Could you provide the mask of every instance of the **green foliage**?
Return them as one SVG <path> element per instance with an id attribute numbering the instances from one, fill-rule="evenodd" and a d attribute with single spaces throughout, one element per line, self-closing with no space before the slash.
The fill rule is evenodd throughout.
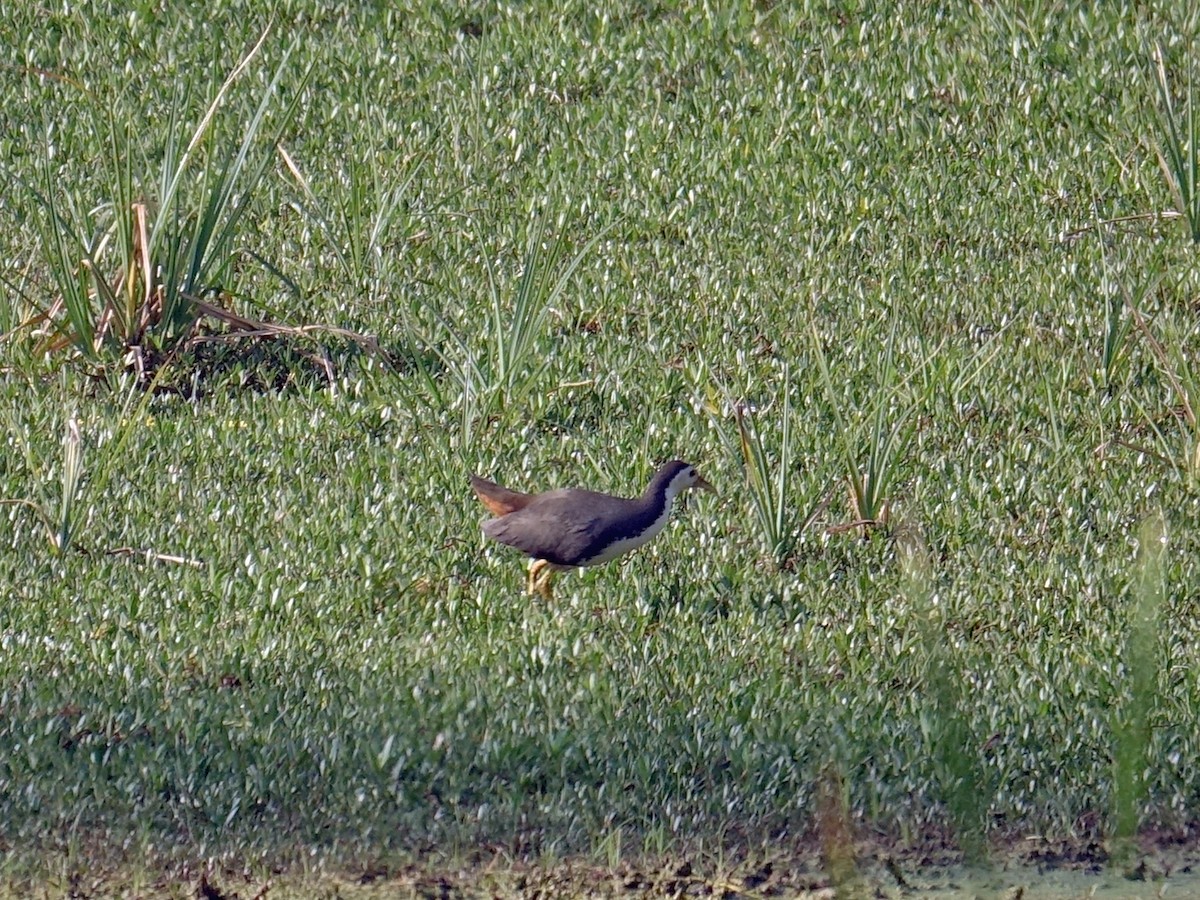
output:
<path id="1" fill-rule="evenodd" d="M 479 252 L 487 278 L 489 304 L 483 329 L 476 326 L 486 344 L 481 352 L 476 339 L 458 334 L 451 335 L 457 350 L 442 356 L 459 389 L 461 430 L 464 445 L 470 444 L 480 423 L 510 408 L 531 404 L 530 394 L 549 364 L 550 349 L 539 346 L 549 312 L 568 290 L 573 275 L 591 250 L 613 226 L 597 231 L 563 266 L 566 220 L 560 215 L 553 240 L 545 239 L 545 213 L 538 213 L 530 226 L 516 291 L 509 303 L 490 248 L 483 242 L 479 225 L 475 228 L 480 240 Z"/>
<path id="2" fill-rule="evenodd" d="M 344 162 L 344 168 L 319 197 L 297 164 L 281 144 L 278 150 L 302 195 L 293 205 L 304 219 L 320 236 L 341 270 L 341 289 L 359 293 L 362 303 L 373 304 L 383 301 L 391 284 L 397 250 L 413 239 L 414 221 L 405 214 L 415 182 L 428 155 L 426 151 L 407 158 L 395 159 L 374 143 L 368 143 L 365 148 L 354 147 Z"/>
<path id="3" fill-rule="evenodd" d="M 739 407 L 736 411 L 736 422 L 742 459 L 746 469 L 749 493 L 753 511 L 768 550 L 778 563 L 783 563 L 790 557 L 798 537 L 798 531 L 793 523 L 789 482 L 791 477 L 793 448 L 788 378 L 785 372 L 784 382 L 779 459 L 777 465 L 772 466 L 758 428 L 747 421 L 749 415 Z"/>
<path id="4" fill-rule="evenodd" d="M 1117 275 L 1126 315 L 1136 330 L 1166 386 L 1175 406 L 1165 417 L 1161 411 L 1139 402 L 1139 408 L 1154 439 L 1155 450 L 1149 452 L 1178 473 L 1182 482 L 1192 488 L 1200 482 L 1200 419 L 1197 412 L 1200 407 L 1200 378 L 1189 359 L 1192 343 L 1200 331 L 1190 313 L 1184 316 L 1164 315 L 1158 328 L 1152 327 L 1145 311 L 1147 298 L 1161 287 L 1165 273 L 1146 279 L 1138 279 L 1132 289 L 1127 285 L 1137 277 L 1122 268 Z"/>
<path id="5" fill-rule="evenodd" d="M 1104 276 L 1101 281 L 1101 295 L 1104 299 L 1106 312 L 1101 352 L 1101 368 L 1106 389 L 1111 391 L 1116 389 L 1120 380 L 1119 374 L 1128 352 L 1128 338 L 1132 328 L 1132 322 L 1139 316 L 1148 296 L 1152 293 L 1156 283 L 1149 280 L 1139 281 L 1135 290 L 1131 290 L 1122 279 L 1125 273 L 1115 272 L 1106 255 Z"/>
<path id="6" fill-rule="evenodd" d="M 967 704 L 966 682 L 970 675 L 956 659 L 952 645 L 947 639 L 951 624 L 944 607 L 933 594 L 934 573 L 928 550 L 919 534 L 910 527 L 899 539 L 904 598 L 917 621 L 921 637 L 925 707 L 920 714 L 921 731 L 933 768 L 939 796 L 948 811 L 955 837 L 970 863 L 979 864 L 986 860 L 987 814 L 992 795 L 980 759 L 979 748 L 981 741 L 973 734 Z"/>
<path id="7" fill-rule="evenodd" d="M 797 507 L 796 449 L 791 404 L 792 381 L 789 368 L 785 364 L 776 403 L 780 405 L 777 430 L 762 423 L 758 414 L 741 401 L 734 401 L 726 395 L 718 399 L 711 391 L 706 403 L 710 418 L 716 426 L 728 453 L 740 459 L 744 472 L 750 508 L 766 549 L 777 565 L 784 566 L 791 560 L 803 533 L 823 508 L 824 502 L 820 499 L 809 508 L 802 520 Z M 720 417 L 725 408 L 732 408 L 736 427 L 735 436 L 723 427 Z M 763 435 L 778 433 L 776 453 L 772 454 L 770 445 L 777 442 Z"/>
<path id="8" fill-rule="evenodd" d="M 303 860 L 314 868 L 438 847 L 504 846 L 523 856 L 590 852 L 611 858 L 692 841 L 767 842 L 809 831 L 822 807 L 842 826 L 906 836 L 972 832 L 983 815 L 1002 832 L 1064 837 L 1115 808 L 1113 704 L 1129 637 L 1130 541 L 1150 507 L 1167 510 L 1163 584 L 1200 583 L 1200 496 L 1183 460 L 1194 459 L 1195 266 L 1141 217 L 1100 239 L 1061 239 L 1098 219 L 1144 215 L 1158 164 L 1140 154 L 1153 84 L 1127 76 L 1159 22 L 1144 8 L 960 5 L 774 5 L 768 13 L 572 2 L 482 6 L 469 23 L 442 6 L 287 2 L 254 60 L 228 90 L 207 87 L 229 53 L 262 37 L 268 13 L 240 4 L 175 9 L 169 27 L 149 5 L 104 18 L 48 5 L 10 4 L 0 35 L 29 72 L 0 76 L 0 153 L 15 189 L 0 197 L 3 284 L 13 325 L 75 292 L 79 321 L 30 324 L 112 361 L 119 328 L 136 335 L 147 282 L 179 293 L 178 333 L 187 332 L 187 297 L 219 284 L 284 321 L 326 321 L 377 336 L 401 364 L 353 358 L 320 388 L 201 395 L 165 382 L 135 391 L 123 380 L 6 351 L 0 370 L 0 497 L 24 500 L 0 508 L 0 815 L 7 849 L 79 872 L 108 856 L 219 866 Z M 662 535 L 626 561 L 562 580 L 554 607 L 517 597 L 515 561 L 485 545 L 467 472 L 501 472 L 524 485 L 629 489 L 661 458 L 693 460 L 722 492 L 721 502 L 684 503 Z M 1188 597 L 1163 591 L 1152 739 L 1136 794 L 1144 822 L 1186 820 L 1200 793 L 1200 628 Z M 834 472 L 851 483 L 862 520 L 920 523 L 929 563 L 922 591 L 910 588 L 893 538 L 794 542 L 787 566 L 757 566 L 765 547 L 794 541 L 805 494 Z M 754 416 L 714 421 L 691 390 L 708 371 L 735 385 Z M 80 422 L 83 476 L 61 494 L 67 411 Z M 819 799 L 828 760 L 836 760 L 836 804 Z M 70 553 L 47 553 L 47 534 L 64 535 Z M 840 836 L 829 856 L 854 862 Z"/>

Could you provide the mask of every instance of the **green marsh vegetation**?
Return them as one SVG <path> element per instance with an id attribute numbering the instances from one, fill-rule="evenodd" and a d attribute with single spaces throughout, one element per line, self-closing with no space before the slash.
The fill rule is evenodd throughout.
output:
<path id="1" fill-rule="evenodd" d="M 1172 5 L 482 4 L 469 12 L 297 1 L 111 14 L 10 9 L 0 18 L 0 842 L 25 851 L 12 867 L 98 858 L 332 860 L 487 846 L 526 856 L 800 841 L 828 822 L 910 842 L 954 832 L 965 848 L 1023 831 L 1067 838 L 1183 827 L 1200 806 L 1195 23 Z M 527 601 L 513 557 L 487 547 L 468 488 L 471 470 L 529 489 L 574 484 L 633 494 L 662 459 L 693 460 L 718 488 L 628 562 L 564 580 L 555 606 Z M 842 839 L 823 835 L 846 879 L 854 876 Z"/>

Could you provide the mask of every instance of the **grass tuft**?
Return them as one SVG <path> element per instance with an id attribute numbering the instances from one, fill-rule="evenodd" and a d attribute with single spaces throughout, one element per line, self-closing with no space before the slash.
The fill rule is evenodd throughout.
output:
<path id="1" fill-rule="evenodd" d="M 506 293 L 491 250 L 482 238 L 482 228 L 475 229 L 487 278 L 489 306 L 485 329 L 481 329 L 485 345 L 481 352 L 477 342 L 449 329 L 455 352 L 438 351 L 458 390 L 459 424 L 464 446 L 473 442 L 480 424 L 508 410 L 531 406 L 530 394 L 551 362 L 552 350 L 541 345 L 547 319 L 569 288 L 572 277 L 587 256 L 617 222 L 601 229 L 563 264 L 566 241 L 566 217 L 558 216 L 554 238 L 547 240 L 545 213 L 535 213 L 528 231 L 520 273 L 511 303 L 506 300 Z"/>
<path id="2" fill-rule="evenodd" d="M 797 514 L 796 442 L 791 405 L 792 379 L 789 367 L 785 366 L 779 391 L 780 411 L 776 428 L 769 428 L 756 411 L 747 403 L 730 399 L 724 389 L 720 400 L 711 386 L 703 406 L 728 452 L 738 457 L 745 475 L 747 492 L 754 521 L 765 548 L 777 567 L 784 568 L 790 565 L 802 535 L 824 509 L 824 499 L 810 505 L 804 518 Z M 730 435 L 722 420 L 727 409 L 732 409 L 736 428 L 736 438 Z M 767 433 L 778 434 L 777 441 L 768 441 Z M 773 459 L 769 443 L 774 443 L 777 448 Z"/>
<path id="3" fill-rule="evenodd" d="M 872 392 L 874 409 L 864 413 L 858 421 L 852 421 L 844 409 L 848 406 L 845 390 L 835 386 L 821 337 L 814 327 L 812 331 L 812 343 L 828 405 L 834 416 L 837 443 L 840 450 L 848 487 L 851 521 L 837 529 L 858 529 L 865 533 L 873 529 L 887 529 L 890 520 L 893 481 L 913 430 L 912 422 L 915 404 L 894 410 L 900 387 L 894 356 L 897 323 L 894 319 L 877 378 L 877 387 Z M 866 462 L 861 461 L 865 450 Z"/>
<path id="4" fill-rule="evenodd" d="M 51 507 L 26 498 L 0 499 L 0 505 L 22 506 L 29 509 L 36 515 L 44 529 L 47 541 L 54 554 L 61 556 L 69 549 L 76 525 L 76 512 L 83 469 L 82 441 L 77 418 L 73 415 L 68 418 L 62 443 L 62 457 L 59 495 L 56 515 Z"/>
<path id="5" fill-rule="evenodd" d="M 1189 339 L 1198 332 L 1190 316 L 1185 319 L 1181 333 L 1178 326 L 1167 336 L 1157 333 L 1151 326 L 1144 309 L 1146 299 L 1159 285 L 1163 275 L 1139 281 L 1139 286 L 1132 291 L 1122 279 L 1120 287 L 1128 316 L 1147 347 L 1154 362 L 1173 394 L 1175 405 L 1165 416 L 1138 403 L 1160 450 L 1152 454 L 1179 473 L 1184 483 L 1192 488 L 1200 482 L 1200 377 L 1190 360 Z M 1173 421 L 1170 425 L 1159 424 L 1163 418 Z M 1174 420 L 1178 420 L 1178 437 L 1175 436 Z"/>
<path id="6" fill-rule="evenodd" d="M 177 140 L 189 94 L 181 87 L 173 96 L 157 184 L 151 192 L 153 162 L 144 158 L 145 171 L 136 171 L 134 161 L 143 155 L 129 123 L 119 124 L 113 109 L 107 110 L 107 198 L 98 204 L 69 187 L 52 165 L 50 151 L 43 156 L 40 187 L 29 192 L 44 214 L 38 221 L 43 257 L 58 289 L 58 298 L 40 313 L 47 336 L 38 349 L 49 353 L 68 347 L 92 361 L 107 347 L 120 354 L 132 349 L 141 361 L 144 350 L 170 351 L 191 333 L 201 313 L 200 296 L 220 293 L 222 280 L 231 277 L 240 225 L 273 157 L 256 149 L 262 144 L 275 145 L 293 117 L 301 90 L 275 124 L 275 132 L 264 140 L 259 135 L 286 73 L 290 48 L 285 54 L 242 133 L 240 146 L 230 156 L 220 150 L 212 127 L 236 80 L 245 72 L 267 38 L 266 31 L 219 88 L 184 148 Z M 194 170 L 197 157 L 204 161 Z"/>
<path id="7" fill-rule="evenodd" d="M 789 391 L 785 372 L 779 458 L 773 470 L 759 429 L 751 419 L 752 414 L 738 405 L 735 412 L 742 461 L 746 472 L 750 498 L 754 514 L 768 551 L 779 565 L 784 565 L 791 556 L 799 536 L 793 520 L 789 485 L 792 475 L 792 439 Z"/>

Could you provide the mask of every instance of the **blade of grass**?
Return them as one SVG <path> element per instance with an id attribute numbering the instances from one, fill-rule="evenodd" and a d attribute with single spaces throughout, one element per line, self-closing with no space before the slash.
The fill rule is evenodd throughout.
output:
<path id="1" fill-rule="evenodd" d="M 1118 853 L 1126 857 L 1132 852 L 1147 793 L 1146 773 L 1149 765 L 1154 711 L 1158 703 L 1158 679 L 1161 666 L 1161 654 L 1158 646 L 1161 611 L 1165 601 L 1164 561 L 1167 545 L 1166 525 L 1161 512 L 1143 522 L 1139 533 L 1137 569 L 1122 662 L 1125 678 L 1124 697 L 1113 716 L 1113 814 Z"/>
<path id="2" fill-rule="evenodd" d="M 1191 484 L 1200 478 L 1200 417 L 1196 411 L 1200 400 L 1200 381 L 1188 359 L 1184 338 L 1169 343 L 1161 339 L 1150 326 L 1143 311 L 1145 298 L 1157 289 L 1166 273 L 1160 273 L 1140 283 L 1136 290 L 1131 290 L 1123 279 L 1116 279 L 1133 325 L 1145 341 L 1158 368 L 1169 384 L 1176 398 L 1184 423 L 1182 452 L 1172 452 L 1171 441 L 1157 423 L 1155 414 L 1146 408 L 1140 400 L 1135 401 L 1163 449 L 1162 455 Z M 1106 253 L 1106 266 L 1111 266 Z"/>
<path id="3" fill-rule="evenodd" d="M 90 278 L 79 255 L 72 248 L 86 245 L 78 226 L 76 217 L 65 215 L 55 198 L 58 179 L 51 169 L 50 158 L 48 154 L 42 161 L 42 190 L 30 190 L 45 213 L 45 217 L 38 217 L 39 237 L 66 313 L 67 327 L 56 330 L 87 358 L 95 355 L 95 330 L 99 313 L 93 308 L 89 287 Z"/>
<path id="4" fill-rule="evenodd" d="M 192 154 L 208 132 L 209 126 L 233 85 L 262 47 L 269 33 L 268 27 L 263 32 L 255 44 L 238 63 L 226 78 L 194 131 L 187 147 L 177 161 L 174 152 L 176 146 L 172 141 L 168 146 L 169 152 L 165 155 L 161 175 L 159 201 L 160 214 L 151 233 L 151 246 L 157 246 L 161 236 L 161 230 L 172 223 L 167 211 L 176 211 L 175 196 L 183 180 L 183 176 Z M 170 134 L 174 135 L 180 123 L 175 105 L 173 103 Z M 177 94 L 177 99 L 182 100 L 185 95 Z M 179 223 L 177 219 L 173 224 L 177 227 Z"/>
<path id="5" fill-rule="evenodd" d="M 515 390 L 521 381 L 529 382 L 536 378 L 545 367 L 545 363 L 528 373 L 522 368 L 535 343 L 547 315 L 550 297 L 542 288 L 545 270 L 555 267 L 562 253 L 563 237 L 561 228 L 546 256 L 541 248 L 546 223 L 542 215 L 536 215 L 527 238 L 527 245 L 511 313 L 506 311 L 491 257 L 485 246 L 480 249 L 487 268 L 489 289 L 491 296 L 491 343 L 492 375 L 499 390 L 498 399 L 501 407 L 512 401 Z"/>
<path id="6" fill-rule="evenodd" d="M 69 549 L 74 527 L 74 513 L 79 495 L 83 469 L 82 440 L 76 416 L 72 413 L 67 422 L 62 443 L 62 457 L 60 479 L 60 491 L 57 515 L 51 515 L 47 507 L 27 498 L 7 499 L 0 500 L 0 506 L 11 505 L 25 507 L 33 511 L 43 526 L 48 544 L 55 555 L 62 555 Z"/>
<path id="7" fill-rule="evenodd" d="M 61 500 L 54 542 L 55 548 L 59 554 L 65 553 L 69 546 L 74 524 L 73 515 L 83 469 L 82 441 L 76 416 L 72 415 L 68 421 L 63 443 L 63 462 Z"/>
<path id="8" fill-rule="evenodd" d="M 790 398 L 790 373 L 785 366 L 782 391 L 783 397 L 779 459 L 773 471 L 758 425 L 748 421 L 751 415 L 739 403 L 734 410 L 742 458 L 747 474 L 751 503 L 768 551 L 780 565 L 784 563 L 794 550 L 796 535 L 789 513 L 790 499 L 789 483 L 793 452 Z"/>
<path id="9" fill-rule="evenodd" d="M 297 40 L 286 50 L 243 135 L 238 151 L 232 159 L 226 158 L 202 213 L 197 220 L 190 247 L 188 269 L 182 282 L 169 285 L 164 300 L 163 319 L 172 331 L 183 322 L 191 319 L 189 295 L 202 292 L 228 264 L 239 223 L 249 205 L 245 198 L 252 196 L 271 162 L 271 154 L 264 154 L 244 179 L 243 174 L 268 110 L 279 87 Z M 283 113 L 269 142 L 270 146 L 277 146 L 284 130 L 294 116 L 303 88 L 311 72 L 310 67 L 297 87 L 291 103 Z M 205 180 L 211 177 L 213 169 L 206 167 Z"/>
<path id="10" fill-rule="evenodd" d="M 792 380 L 790 365 L 785 365 L 782 381 L 782 398 L 777 461 L 773 464 L 759 413 L 743 401 L 737 400 L 702 367 L 699 373 L 705 397 L 696 404 L 706 410 L 714 429 L 729 455 L 739 458 L 745 473 L 753 517 L 766 549 L 779 567 L 785 566 L 793 555 L 802 536 L 828 505 L 828 484 L 807 507 L 802 517 L 797 514 L 795 471 L 796 451 L 792 420 L 791 397 Z M 729 409 L 733 413 L 736 436 L 731 436 L 726 423 Z"/>
<path id="11" fill-rule="evenodd" d="M 195 151 L 211 139 L 210 127 L 234 82 L 261 49 L 266 31 L 219 88 L 182 154 L 176 140 L 186 88 L 176 90 L 161 168 L 154 222 L 146 222 L 147 203 L 137 197 L 134 157 L 139 148 L 133 145 L 128 127 L 121 128 L 112 109 L 107 110 L 109 199 L 83 215 L 84 203 L 67 193 L 51 168 L 51 153 L 42 160 L 40 189 L 30 191 L 45 214 L 39 222 L 41 248 L 57 285 L 65 321 L 46 311 L 55 331 L 42 350 L 70 344 L 91 360 L 110 336 L 122 347 L 141 342 L 146 326 L 155 325 L 159 342 L 168 346 L 190 330 L 196 318 L 192 298 L 228 268 L 240 222 L 274 155 L 262 152 L 256 162 L 252 157 L 268 111 L 279 88 L 295 43 L 285 52 L 232 157 L 210 152 L 202 169 L 203 201 L 194 205 L 185 201 L 183 185 L 192 179 L 190 167 Z M 275 144 L 293 118 L 311 67 L 304 76 L 269 140 Z M 108 218 L 98 227 L 93 224 L 100 213 Z"/>
<path id="12" fill-rule="evenodd" d="M 475 229 L 487 280 L 489 296 L 487 342 L 485 351 L 478 354 L 443 316 L 438 318 L 458 352 L 450 354 L 427 339 L 423 343 L 439 357 L 456 382 L 460 392 L 463 438 L 468 444 L 474 431 L 474 424 L 522 400 L 548 365 L 548 359 L 535 366 L 529 363 L 552 305 L 565 291 L 570 280 L 586 256 L 622 219 L 617 219 L 592 236 L 570 259 L 555 278 L 565 243 L 562 216 L 558 221 L 558 233 L 547 254 L 543 249 L 544 221 L 539 217 L 531 224 L 511 312 L 506 307 L 501 283 L 492 254 L 483 242 L 481 229 Z"/>

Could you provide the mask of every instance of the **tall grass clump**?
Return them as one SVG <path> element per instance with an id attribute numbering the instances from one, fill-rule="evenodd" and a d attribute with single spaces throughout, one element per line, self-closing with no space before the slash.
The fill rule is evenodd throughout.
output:
<path id="1" fill-rule="evenodd" d="M 1122 694 L 1112 715 L 1113 753 L 1113 831 L 1118 855 L 1128 854 L 1138 829 L 1147 795 L 1146 775 L 1150 761 L 1153 721 L 1158 699 L 1158 679 L 1162 664 L 1159 642 L 1161 613 L 1165 598 L 1164 562 L 1167 546 L 1167 533 L 1162 514 L 1146 519 L 1140 530 L 1137 566 L 1126 636 L 1121 654 Z"/>
<path id="2" fill-rule="evenodd" d="M 769 423 L 750 404 L 730 399 L 727 394 L 718 401 L 715 390 L 709 389 L 710 398 L 705 406 L 721 440 L 730 454 L 739 458 L 746 475 L 746 487 L 753 517 L 766 550 L 778 567 L 786 567 L 793 556 L 802 535 L 825 505 L 819 500 L 801 507 L 796 480 L 797 443 L 791 404 L 792 380 L 789 366 L 785 366 L 781 382 L 778 419 Z M 732 408 L 736 433 L 732 435 L 724 425 L 724 410 Z"/>
<path id="3" fill-rule="evenodd" d="M 792 554 L 798 535 L 793 519 L 790 493 L 793 447 L 789 390 L 785 372 L 779 457 L 776 465 L 772 467 L 760 430 L 753 421 L 751 413 L 739 406 L 735 413 L 741 454 L 747 475 L 748 490 L 755 519 L 768 550 L 778 564 L 783 564 Z"/>
<path id="4" fill-rule="evenodd" d="M 1143 414 L 1152 431 L 1160 451 L 1150 453 L 1175 470 L 1190 488 L 1200 482 L 1200 376 L 1189 359 L 1186 334 L 1165 334 L 1166 326 L 1160 326 L 1159 332 L 1152 328 L 1143 310 L 1145 298 L 1161 282 L 1161 276 L 1142 283 L 1133 291 L 1121 280 L 1125 308 L 1133 325 L 1149 349 L 1156 366 L 1170 387 L 1175 399 L 1175 408 L 1169 418 L 1179 423 L 1180 434 L 1173 438 L 1168 427 L 1160 426 L 1161 416 L 1154 411 L 1143 409 Z M 1182 328 L 1193 330 L 1197 327 L 1189 316 Z"/>
<path id="5" fill-rule="evenodd" d="M 1159 100 L 1159 140 L 1156 146 L 1161 170 L 1178 212 L 1186 220 L 1193 243 L 1200 243 L 1200 122 L 1197 118 L 1197 103 L 1192 68 L 1188 67 L 1183 109 L 1177 109 L 1161 43 L 1156 43 L 1153 52 L 1153 73 Z"/>
<path id="6" fill-rule="evenodd" d="M 393 255 L 390 250 L 404 226 L 403 217 L 414 182 L 428 157 L 428 151 L 409 157 L 397 175 L 392 165 L 379 164 L 380 150 L 370 146 L 366 161 L 355 155 L 349 156 L 344 164 L 341 182 L 319 194 L 286 148 L 280 145 L 277 150 L 302 195 L 292 205 L 324 240 L 345 280 L 357 294 L 372 303 L 384 300 L 389 288 L 388 271 Z"/>
<path id="7" fill-rule="evenodd" d="M 115 474 L 126 470 L 131 458 L 128 452 L 129 444 L 140 431 L 163 369 L 159 369 L 148 385 L 139 388 L 132 374 L 125 379 L 128 389 L 115 415 L 115 424 L 107 433 L 97 437 L 91 428 L 80 428 L 78 412 L 72 412 L 67 419 L 61 444 L 61 460 L 56 464 L 39 457 L 32 441 L 21 435 L 28 432 L 30 426 L 20 424 L 15 410 L 6 410 L 3 419 L 11 438 L 23 449 L 28 469 L 35 478 L 44 472 L 58 472 L 58 479 L 46 479 L 48 486 L 31 496 L 0 499 L 0 506 L 20 506 L 32 511 L 42 526 L 53 555 L 60 556 L 79 545 L 80 524 L 93 507 L 91 498 L 104 497 Z M 84 464 L 84 443 L 90 447 L 86 470 Z M 92 439 L 85 442 L 84 433 L 92 434 Z"/>
<path id="8" fill-rule="evenodd" d="M 120 352 L 133 348 L 148 351 L 169 350 L 189 334 L 205 306 L 202 296 L 219 293 L 224 279 L 230 277 L 239 226 L 273 158 L 260 144 L 275 145 L 293 116 L 302 91 L 298 90 L 269 137 L 259 137 L 286 70 L 290 50 L 284 55 L 232 155 L 218 146 L 213 125 L 233 86 L 260 50 L 265 34 L 224 80 L 186 143 L 181 140 L 190 86 L 181 86 L 173 97 L 157 176 L 152 175 L 154 162 L 139 155 L 138 125 L 119 121 L 111 108 L 107 114 L 107 196 L 99 201 L 70 190 L 48 152 L 42 163 L 40 184 L 29 191 L 41 211 L 38 239 L 59 297 L 41 311 L 42 349 L 47 352 L 69 347 L 91 360 L 99 358 L 106 347 Z"/>
<path id="9" fill-rule="evenodd" d="M 1157 279 L 1140 281 L 1138 290 L 1131 292 L 1123 285 L 1107 263 L 1101 282 L 1101 290 L 1106 306 L 1105 325 L 1101 349 L 1101 367 L 1105 390 L 1110 392 L 1114 390 L 1128 352 L 1129 336 L 1134 318 L 1143 306 L 1145 300 L 1157 283 Z"/>

